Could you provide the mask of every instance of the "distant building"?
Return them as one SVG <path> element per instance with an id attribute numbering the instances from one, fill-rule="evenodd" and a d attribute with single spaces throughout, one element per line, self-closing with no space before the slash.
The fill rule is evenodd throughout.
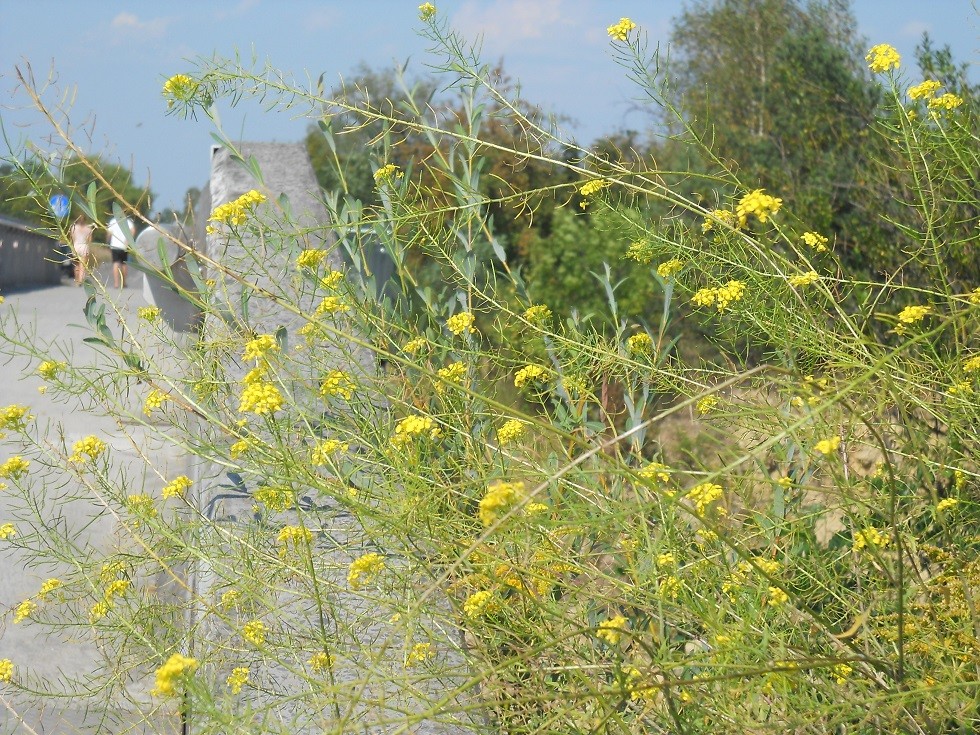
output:
<path id="1" fill-rule="evenodd" d="M 70 252 L 67 245 L 27 224 L 18 220 L 0 215 L 0 289 L 10 289 L 59 283 L 66 267 L 70 267 Z"/>

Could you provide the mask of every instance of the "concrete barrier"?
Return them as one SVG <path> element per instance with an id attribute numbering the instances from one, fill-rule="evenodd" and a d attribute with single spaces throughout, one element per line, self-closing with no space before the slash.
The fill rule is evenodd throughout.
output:
<path id="1" fill-rule="evenodd" d="M 38 232 L 29 225 L 10 218 L 0 216 L 0 288 L 5 289 L 58 284 L 64 272 L 62 263 L 68 254 L 67 246 L 52 237 Z"/>

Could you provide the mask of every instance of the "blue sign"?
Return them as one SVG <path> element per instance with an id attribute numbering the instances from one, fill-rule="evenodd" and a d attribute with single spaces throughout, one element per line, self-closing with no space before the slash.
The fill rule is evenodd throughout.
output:
<path id="1" fill-rule="evenodd" d="M 52 211 L 55 216 L 59 218 L 63 218 L 67 217 L 70 211 L 70 205 L 69 198 L 63 194 L 59 193 L 51 196 L 49 203 Z"/>

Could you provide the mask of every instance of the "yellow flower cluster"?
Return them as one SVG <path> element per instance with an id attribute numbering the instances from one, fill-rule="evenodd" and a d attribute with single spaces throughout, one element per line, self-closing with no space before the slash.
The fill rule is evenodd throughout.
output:
<path id="1" fill-rule="evenodd" d="M 872 72 L 877 73 L 882 73 L 893 69 L 897 69 L 900 65 L 901 57 L 895 48 L 888 44 L 877 44 L 871 48 L 865 58 Z"/>
<path id="2" fill-rule="evenodd" d="M 326 375 L 321 385 L 319 393 L 322 397 L 339 396 L 346 400 L 350 400 L 354 393 L 356 385 L 347 373 L 341 370 L 334 370 Z"/>
<path id="3" fill-rule="evenodd" d="M 497 431 L 497 439 L 500 445 L 505 445 L 517 441 L 526 435 L 526 426 L 524 422 L 516 419 L 512 419 L 505 422 Z"/>
<path id="4" fill-rule="evenodd" d="M 552 311 L 547 305 L 533 305 L 524 311 L 523 316 L 525 320 L 532 324 L 539 326 L 547 324 L 552 319 Z"/>
<path id="5" fill-rule="evenodd" d="M 970 304 L 975 305 L 980 305 L 980 287 L 977 288 L 965 295 Z"/>
<path id="6" fill-rule="evenodd" d="M 934 110 L 938 109 L 951 110 L 956 108 L 963 104 L 963 98 L 951 93 L 946 93 L 938 97 L 929 100 L 928 107 Z"/>
<path id="7" fill-rule="evenodd" d="M 374 177 L 376 184 L 380 185 L 402 178 L 403 174 L 395 164 L 388 164 L 374 171 Z"/>
<path id="8" fill-rule="evenodd" d="M 707 395 L 697 401 L 695 405 L 697 411 L 699 415 L 705 415 L 713 410 L 718 405 L 719 401 L 718 397 L 714 395 Z"/>
<path id="9" fill-rule="evenodd" d="M 107 450 L 107 444 L 95 436 L 88 436 L 74 443 L 69 461 L 75 463 L 83 463 L 89 460 L 93 460 L 102 454 Z"/>
<path id="10" fill-rule="evenodd" d="M 323 652 L 318 652 L 311 657 L 307 662 L 315 674 L 329 669 L 333 664 L 333 658 L 330 654 Z"/>
<path id="11" fill-rule="evenodd" d="M 435 15 L 437 11 L 436 7 L 431 3 L 427 2 L 422 4 L 418 7 L 419 17 L 423 22 L 427 21 Z"/>
<path id="12" fill-rule="evenodd" d="M 705 218 L 702 224 L 702 232 L 706 233 L 713 230 L 716 223 L 719 222 L 731 228 L 737 228 L 739 224 L 738 218 L 735 213 L 727 210 L 716 209 L 711 211 L 710 216 Z"/>
<path id="13" fill-rule="evenodd" d="M 0 430 L 6 430 L 23 431 L 26 427 L 26 423 L 34 419 L 34 416 L 30 415 L 28 407 L 14 404 L 12 404 L 0 409 Z"/>
<path id="14" fill-rule="evenodd" d="M 514 384 L 516 388 L 521 389 L 531 383 L 543 382 L 551 379 L 551 372 L 546 368 L 537 365 L 529 364 L 519 370 L 515 375 Z"/>
<path id="15" fill-rule="evenodd" d="M 132 494 L 127 496 L 126 505 L 130 512 L 135 515 L 145 519 L 154 517 L 158 514 L 154 504 L 153 498 L 145 494 Z"/>
<path id="16" fill-rule="evenodd" d="M 250 412 L 260 415 L 270 414 L 281 409 L 284 404 L 284 399 L 276 386 L 267 382 L 258 381 L 247 384 L 242 392 L 238 409 L 240 413 Z"/>
<path id="17" fill-rule="evenodd" d="M 256 501 L 261 503 L 274 512 L 281 512 L 290 509 L 294 503 L 294 497 L 292 491 L 287 488 L 278 487 L 262 486 L 256 490 L 253 496 Z"/>
<path id="18" fill-rule="evenodd" d="M 162 90 L 163 97 L 167 99 L 168 108 L 178 101 L 185 102 L 192 100 L 198 89 L 198 83 L 186 74 L 175 74 L 165 81 Z"/>
<path id="19" fill-rule="evenodd" d="M 345 312 L 349 310 L 348 304 L 339 296 L 326 296 L 320 303 L 315 310 L 314 315 L 319 316 L 329 313 Z"/>
<path id="20" fill-rule="evenodd" d="M 781 588 L 774 586 L 769 586 L 766 601 L 769 606 L 776 607 L 780 607 L 786 604 L 789 600 L 789 595 Z"/>
<path id="21" fill-rule="evenodd" d="M 364 555 L 355 560 L 350 564 L 348 572 L 347 581 L 350 587 L 354 589 L 358 589 L 365 584 L 370 584 L 385 567 L 384 557 L 378 553 L 371 552 Z"/>
<path id="22" fill-rule="evenodd" d="M 342 271 L 332 270 L 330 272 L 320 279 L 320 284 L 324 287 L 330 290 L 336 289 L 343 281 L 345 277 L 345 275 Z"/>
<path id="23" fill-rule="evenodd" d="M 31 461 L 23 459 L 20 455 L 15 455 L 0 465 L 0 478 L 16 480 L 27 473 Z"/>
<path id="24" fill-rule="evenodd" d="M 297 267 L 302 268 L 316 269 L 324 258 L 327 256 L 327 251 L 320 249 L 304 249 L 297 258 L 296 263 Z"/>
<path id="25" fill-rule="evenodd" d="M 496 610 L 496 602 L 492 591 L 480 590 L 468 596 L 463 605 L 464 614 L 469 618 L 476 618 Z"/>
<path id="26" fill-rule="evenodd" d="M 436 392 L 443 393 L 446 388 L 446 384 L 460 384 L 466 375 L 467 369 L 465 363 L 457 361 L 437 371 L 437 376 L 446 383 L 436 383 Z"/>
<path id="27" fill-rule="evenodd" d="M 673 575 L 668 575 L 661 580 L 659 585 L 658 592 L 663 599 L 670 600 L 676 600 L 682 589 L 682 585 L 680 579 Z"/>
<path id="28" fill-rule="evenodd" d="M 596 633 L 596 637 L 604 641 L 610 646 L 614 646 L 618 645 L 624 633 L 627 629 L 627 620 L 621 614 L 600 623 Z"/>
<path id="29" fill-rule="evenodd" d="M 956 498 L 945 498 L 939 502 L 936 507 L 936 511 L 942 513 L 950 510 L 959 504 L 959 500 Z"/>
<path id="30" fill-rule="evenodd" d="M 802 235 L 802 239 L 804 243 L 819 252 L 825 252 L 828 250 L 827 245 L 829 241 L 828 238 L 815 232 L 807 232 Z"/>
<path id="31" fill-rule="evenodd" d="M 858 551 L 867 548 L 880 548 L 890 544 L 891 538 L 886 534 L 873 527 L 867 527 L 853 534 L 853 550 Z"/>
<path id="32" fill-rule="evenodd" d="M 730 305 L 742 299 L 747 287 L 742 281 L 732 280 L 722 286 L 715 288 L 702 288 L 692 296 L 692 302 L 698 307 L 709 307 L 714 305 L 719 313 L 723 313 Z"/>
<path id="33" fill-rule="evenodd" d="M 271 352 L 278 352 L 280 348 L 278 343 L 274 336 L 270 334 L 261 334 L 245 343 L 242 359 L 246 361 L 251 360 L 260 360 L 267 354 Z"/>
<path id="34" fill-rule="evenodd" d="M 404 352 L 414 355 L 428 346 L 428 342 L 423 336 L 409 341 L 402 348 Z"/>
<path id="35" fill-rule="evenodd" d="M 617 40 L 623 42 L 627 41 L 629 32 L 633 30 L 638 26 L 628 17 L 622 17 L 619 22 L 607 27 L 607 33 L 613 40 Z"/>
<path id="36" fill-rule="evenodd" d="M 933 80 L 925 80 L 919 84 L 909 88 L 907 92 L 909 98 L 914 100 L 917 99 L 928 99 L 933 97 L 936 92 L 943 86 L 940 82 Z"/>
<path id="37" fill-rule="evenodd" d="M 159 307 L 153 306 L 147 306 L 137 308 L 137 317 L 141 320 L 151 323 L 155 322 L 160 318 L 162 311 Z"/>
<path id="38" fill-rule="evenodd" d="M 579 190 L 580 195 L 584 197 L 588 197 L 593 195 L 610 186 L 611 186 L 611 182 L 603 179 L 591 179 L 581 186 Z"/>
<path id="39" fill-rule="evenodd" d="M 191 486 L 192 482 L 187 476 L 182 475 L 177 477 L 172 481 L 163 487 L 161 494 L 163 498 L 167 499 L 182 496 L 187 489 Z"/>
<path id="40" fill-rule="evenodd" d="M 830 438 L 819 441 L 814 445 L 814 451 L 825 456 L 833 454 L 839 449 L 841 443 L 841 439 L 838 435 Z"/>
<path id="41" fill-rule="evenodd" d="M 673 258 L 659 265 L 656 272 L 662 279 L 666 280 L 674 276 L 682 269 L 685 264 L 681 259 Z"/>
<path id="42" fill-rule="evenodd" d="M 475 321 L 474 315 L 469 312 L 461 312 L 449 318 L 446 322 L 446 328 L 454 335 L 459 336 L 463 334 L 472 334 L 476 332 L 474 325 Z"/>
<path id="43" fill-rule="evenodd" d="M 980 355 L 975 355 L 964 362 L 962 367 L 963 373 L 970 374 L 974 372 L 980 371 Z"/>
<path id="44" fill-rule="evenodd" d="M 260 646 L 265 643 L 268 631 L 268 627 L 261 621 L 251 621 L 242 626 L 241 635 L 244 640 L 254 646 Z"/>
<path id="45" fill-rule="evenodd" d="M 161 408 L 165 402 L 171 398 L 169 394 L 157 389 L 151 389 L 144 402 L 143 411 L 145 415 L 149 416 L 153 411 Z"/>
<path id="46" fill-rule="evenodd" d="M 175 683 L 186 674 L 192 673 L 199 667 L 196 659 L 177 654 L 173 654 L 168 661 L 156 670 L 155 674 L 156 686 L 150 693 L 154 696 L 174 695 L 175 691 Z"/>
<path id="47" fill-rule="evenodd" d="M 0 683 L 8 683 L 12 681 L 14 669 L 13 662 L 9 659 L 0 659 Z"/>
<path id="48" fill-rule="evenodd" d="M 788 280 L 791 287 L 798 288 L 802 288 L 811 285 L 821 279 L 820 275 L 815 271 L 810 271 L 803 274 L 791 276 Z"/>
<path id="49" fill-rule="evenodd" d="M 694 504 L 695 511 L 698 516 L 703 516 L 712 504 L 719 500 L 723 497 L 724 490 L 721 486 L 713 483 L 702 483 L 691 489 L 685 496 L 687 500 Z"/>
<path id="50" fill-rule="evenodd" d="M 48 578 L 41 586 L 38 593 L 38 597 L 44 601 L 50 593 L 63 585 L 60 579 L 54 578 Z"/>
<path id="51" fill-rule="evenodd" d="M 479 503 L 478 517 L 485 527 L 492 525 L 499 516 L 517 504 L 524 496 L 524 482 L 509 483 L 505 482 L 499 482 L 488 487 L 486 494 Z"/>
<path id="52" fill-rule="evenodd" d="M 897 316 L 898 323 L 896 327 L 895 332 L 899 334 L 904 334 L 910 326 L 921 322 L 924 318 L 932 313 L 932 309 L 930 306 L 912 305 L 904 308 Z"/>
<path id="53" fill-rule="evenodd" d="M 38 606 L 34 600 L 29 599 L 23 601 L 15 608 L 13 622 L 14 624 L 18 624 L 27 619 L 37 610 Z"/>
<path id="54" fill-rule="evenodd" d="M 277 541 L 287 547 L 291 545 L 297 548 L 311 544 L 313 539 L 313 534 L 309 529 L 298 526 L 284 526 L 277 536 Z"/>
<path id="55" fill-rule="evenodd" d="M 226 683 L 232 694 L 239 694 L 244 686 L 249 682 L 249 669 L 246 667 L 236 667 L 226 679 Z"/>
<path id="56" fill-rule="evenodd" d="M 630 244 L 625 255 L 626 258 L 634 260 L 642 264 L 647 264 L 651 262 L 654 256 L 654 249 L 649 241 L 645 238 Z"/>
<path id="57" fill-rule="evenodd" d="M 849 665 L 845 663 L 838 663 L 831 670 L 837 684 L 842 685 L 846 683 L 850 675 L 853 671 L 853 668 Z"/>
<path id="58" fill-rule="evenodd" d="M 633 335 L 627 339 L 626 344 L 628 350 L 633 353 L 642 354 L 649 354 L 653 352 L 653 341 L 649 334 L 644 332 Z"/>
<path id="59" fill-rule="evenodd" d="M 763 189 L 757 189 L 748 193 L 741 198 L 736 208 L 736 212 L 740 226 L 745 227 L 749 215 L 754 215 L 762 223 L 766 223 L 770 217 L 778 211 L 782 204 L 782 199 L 765 194 Z"/>
<path id="60" fill-rule="evenodd" d="M 408 654 L 405 664 L 406 667 L 410 667 L 418 663 L 421 663 L 432 657 L 431 643 L 416 643 Z"/>
<path id="61" fill-rule="evenodd" d="M 66 368 L 66 363 L 58 361 L 43 361 L 38 368 L 38 373 L 44 380 L 53 380 L 58 374 L 60 372 Z"/>
<path id="62" fill-rule="evenodd" d="M 207 225 L 207 233 L 212 234 L 218 231 L 217 225 L 224 224 L 235 226 L 239 226 L 245 223 L 249 215 L 257 205 L 266 201 L 266 196 L 253 189 L 230 202 L 220 205 L 213 210 L 208 220 L 211 224 Z"/>
<path id="63" fill-rule="evenodd" d="M 16 535 L 16 530 L 15 526 L 11 523 L 6 523 L 0 526 L 0 540 L 8 540 Z"/>
<path id="64" fill-rule="evenodd" d="M 398 422 L 391 440 L 393 445 L 400 446 L 407 444 L 414 438 L 426 434 L 433 440 L 441 436 L 441 430 L 430 416 L 413 415 L 405 418 Z"/>
<path id="65" fill-rule="evenodd" d="M 653 482 L 667 483 L 670 479 L 669 469 L 666 465 L 656 462 L 651 462 L 638 470 L 637 474 L 644 479 Z"/>
<path id="66" fill-rule="evenodd" d="M 345 452 L 349 450 L 349 445 L 336 439 L 327 439 L 317 444 L 314 448 L 311 454 L 311 460 L 313 464 L 318 465 L 327 464 L 328 457 L 338 452 Z"/>

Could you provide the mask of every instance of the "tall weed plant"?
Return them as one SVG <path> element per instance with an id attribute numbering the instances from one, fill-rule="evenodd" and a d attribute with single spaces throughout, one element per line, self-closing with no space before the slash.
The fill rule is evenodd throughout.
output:
<path id="1" fill-rule="evenodd" d="M 468 103 L 459 119 L 441 119 L 406 90 L 410 111 L 332 101 L 275 73 L 210 59 L 168 81 L 163 91 L 176 114 L 207 115 L 217 97 L 253 97 L 318 121 L 328 144 L 339 134 L 330 114 L 386 126 L 374 175 L 381 204 L 367 207 L 341 190 L 322 194 L 330 224 L 310 229 L 253 169 L 255 190 L 210 212 L 209 239 L 244 253 L 238 265 L 192 251 L 194 288 L 181 290 L 204 314 L 203 329 L 191 340 L 177 339 L 152 307 L 113 322 L 110 296 L 93 288 L 86 311 L 103 367 L 75 370 L 67 345 L 28 334 L 11 312 L 1 315 L 7 352 L 31 357 L 51 397 L 121 418 L 121 429 L 169 443 L 205 467 L 197 477 L 160 475 L 150 452 L 143 459 L 163 492 L 148 493 L 113 468 L 113 448 L 99 435 L 69 445 L 34 422 L 30 406 L 8 405 L 0 415 L 9 457 L 0 467 L 4 495 L 17 503 L 16 519 L 0 524 L 1 543 L 58 575 L 7 611 L 5 622 L 95 642 L 106 655 L 86 681 L 39 681 L 14 650 L 0 660 L 0 692 L 8 703 L 71 696 L 94 708 L 124 707 L 153 724 L 182 718 L 194 733 L 451 731 L 521 733 L 969 733 L 976 726 L 980 576 L 977 492 L 980 284 L 963 282 L 954 256 L 977 246 L 977 111 L 927 80 L 908 79 L 893 48 L 876 45 L 867 57 L 888 98 L 872 133 L 888 138 L 909 182 L 907 202 L 920 222 L 893 245 L 920 276 L 909 286 L 900 271 L 880 282 L 856 281 L 838 266 L 831 239 L 794 218 L 791 203 L 742 181 L 718 159 L 711 174 L 689 174 L 718 192 L 709 205 L 687 198 L 675 172 L 627 167 L 584 152 L 580 160 L 554 159 L 578 178 L 559 193 L 631 244 L 624 258 L 637 279 L 657 284 L 659 311 L 630 324 L 616 310 L 631 284 L 597 271 L 614 329 L 593 329 L 582 316 L 559 322 L 506 260 L 479 190 L 485 103 L 491 100 L 523 123 L 534 146 L 509 152 L 519 159 L 559 150 L 566 142 L 498 93 L 490 69 L 428 2 L 419 10 L 436 65 Z M 640 29 L 626 18 L 608 28 L 612 53 L 649 101 L 674 114 L 666 72 Z M 87 501 L 118 530 L 112 549 L 81 546 L 59 520 L 58 503 L 69 497 Z M 394 287 L 384 299 L 361 263 L 368 242 L 382 245 L 394 262 Z M 403 170 L 384 158 L 407 132 L 429 141 L 431 154 Z M 679 303 L 701 315 L 712 345 L 687 345 L 672 317 Z M 223 488 L 247 508 L 235 521 L 216 520 L 206 505 Z M 495 203 L 518 207 L 535 193 L 516 190 Z M 418 281 L 419 262 L 438 275 L 436 289 Z M 355 266 L 345 272 L 333 248 L 346 250 Z M 223 139 L 247 170 L 256 165 Z M 283 313 L 303 326 L 277 328 Z M 187 369 L 165 369 L 164 354 Z"/>

